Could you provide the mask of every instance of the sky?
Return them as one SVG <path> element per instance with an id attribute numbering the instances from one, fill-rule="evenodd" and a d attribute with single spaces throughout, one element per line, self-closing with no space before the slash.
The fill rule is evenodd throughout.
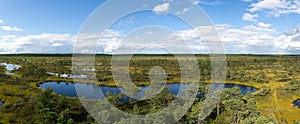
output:
<path id="1" fill-rule="evenodd" d="M 185 53 L 210 53 L 214 51 L 207 47 L 213 48 L 222 46 L 221 51 L 228 54 L 300 54 L 300 0 L 153 0 L 144 2 L 137 2 L 134 0 L 123 1 L 115 0 L 108 1 L 104 0 L 87 0 L 89 1 L 78 0 L 0 0 L 0 54 L 23 53 L 72 53 L 78 49 L 82 52 L 92 52 L 112 54 L 113 53 L 123 53 L 137 51 L 144 53 Z M 88 30 L 93 32 L 84 32 L 93 16 L 98 14 L 99 19 L 91 24 Z M 126 8 L 140 8 L 130 13 L 125 13 Z M 218 42 L 219 46 L 209 45 Z M 115 19 L 116 14 L 123 15 Z M 93 50 L 89 50 L 95 48 L 92 46 L 98 46 Z M 102 40 L 98 39 L 103 35 Z"/>

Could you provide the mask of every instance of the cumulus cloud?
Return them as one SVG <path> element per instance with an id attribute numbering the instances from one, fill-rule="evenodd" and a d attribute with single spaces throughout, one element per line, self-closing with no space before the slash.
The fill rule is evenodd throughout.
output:
<path id="1" fill-rule="evenodd" d="M 283 49 L 286 49 L 292 52 L 298 52 L 299 54 L 300 48 L 300 27 L 296 28 L 295 28 L 289 31 L 284 33 L 286 35 L 280 36 L 280 40 L 284 41 L 283 42 L 282 44 L 277 44 L 277 46 Z"/>
<path id="2" fill-rule="evenodd" d="M 145 35 L 139 36 L 130 37 L 125 44 L 120 40 L 124 37 L 120 32 L 112 31 L 108 31 L 110 35 L 107 36 L 99 46 L 103 49 L 105 53 L 111 53 L 118 49 L 133 49 L 136 47 L 146 45 L 158 45 L 164 47 L 166 46 L 178 49 L 180 49 L 182 45 L 178 45 L 180 41 L 185 41 L 193 51 L 197 51 L 197 53 L 207 53 L 208 51 L 206 45 L 217 43 L 214 41 L 220 41 L 223 43 L 226 53 L 239 53 L 237 54 L 246 53 L 262 53 L 266 54 L 275 53 L 279 54 L 286 53 L 294 53 L 298 48 L 300 51 L 300 28 L 294 29 L 288 32 L 284 33 L 280 33 L 269 24 L 266 24 L 260 21 L 257 26 L 253 25 L 249 25 L 239 28 L 235 28 L 228 24 L 220 24 L 212 26 L 204 26 L 196 27 L 195 29 L 178 31 L 177 33 L 172 33 L 168 34 L 161 32 L 147 32 L 145 30 Z M 152 36 L 152 37 L 144 39 L 148 35 Z M 159 37 L 159 41 L 155 36 Z M 205 45 L 203 41 L 207 41 Z"/>
<path id="3" fill-rule="evenodd" d="M 69 34 L 44 34 L 36 35 L 18 36 L 12 35 L 0 36 L 0 53 L 73 53 L 74 43 L 82 48 L 80 52 L 91 53 L 95 52 L 92 48 L 98 47 L 96 53 L 112 53 L 119 49 L 126 49 L 128 48 L 133 49 L 136 47 L 145 46 L 157 46 L 173 48 L 182 52 L 187 50 L 182 50 L 183 42 L 185 40 L 192 50 L 198 53 L 207 53 L 206 45 L 202 42 L 203 40 L 208 41 L 205 43 L 214 43 L 214 41 L 220 41 L 223 43 L 226 53 L 294 53 L 300 51 L 300 28 L 296 28 L 284 33 L 280 33 L 269 24 L 261 22 L 257 26 L 253 25 L 249 25 L 239 28 L 235 28 L 228 24 L 220 24 L 212 26 L 203 26 L 197 27 L 193 30 L 183 30 L 176 33 L 160 32 L 155 30 L 153 31 L 145 30 L 144 35 L 137 34 L 126 38 L 125 43 L 124 42 L 124 35 L 118 31 L 108 30 L 104 32 L 91 34 L 80 34 L 80 40 L 78 41 L 76 36 Z M 105 36 L 100 39 L 101 35 Z M 153 49 L 158 47 L 155 47 L 150 49 Z"/>
<path id="4" fill-rule="evenodd" d="M 15 31 L 19 32 L 23 30 L 22 29 L 17 27 L 5 26 L 0 26 L 0 30 L 1 29 L 5 31 Z"/>
<path id="5" fill-rule="evenodd" d="M 179 33 L 175 35 L 179 35 L 183 40 L 188 41 L 195 41 L 199 42 L 200 38 L 201 40 L 214 41 L 218 41 L 220 40 L 218 36 L 218 32 L 216 32 L 216 31 L 224 29 L 231 26 L 232 25 L 224 24 L 220 24 L 222 25 L 208 26 L 204 26 L 196 27 L 195 30 L 191 29 L 192 30 L 187 30 L 179 31 Z"/>
<path id="6" fill-rule="evenodd" d="M 0 54 L 13 53 L 74 53 L 72 52 L 81 53 L 91 53 L 95 52 L 102 53 L 109 53 L 113 51 L 118 48 L 118 44 L 120 40 L 121 40 L 123 36 L 119 31 L 108 30 L 100 33 L 79 34 L 78 36 L 68 34 L 51 34 L 45 33 L 37 35 L 30 35 L 22 36 L 10 35 L 0 36 Z M 81 51 L 74 51 L 74 46 Z M 102 34 L 104 36 L 101 38 Z M 97 51 L 90 51 L 95 50 Z"/>
<path id="7" fill-rule="evenodd" d="M 220 24 L 222 25 L 208 26 L 204 26 L 198 27 L 197 26 L 196 31 L 192 30 L 180 31 L 180 36 L 184 38 L 186 40 L 196 39 L 198 38 L 199 40 L 199 35 L 195 33 L 199 32 L 202 36 L 207 36 L 205 37 L 212 36 L 206 40 L 209 41 L 215 41 L 220 40 L 223 42 L 241 42 L 249 44 L 257 45 L 261 45 L 257 42 L 263 42 L 266 40 L 258 39 L 259 38 L 263 38 L 263 36 L 258 36 L 261 35 L 267 34 L 267 35 L 271 34 L 276 33 L 276 30 L 274 29 L 258 27 L 251 25 L 246 26 L 240 29 L 236 28 L 232 28 L 232 26 L 227 24 Z M 218 32 L 214 32 L 215 29 Z M 213 33 L 219 33 L 217 34 L 211 34 Z"/>
<path id="8" fill-rule="evenodd" d="M 55 43 L 50 46 L 57 47 L 65 45 L 60 43 L 59 43 Z"/>
<path id="9" fill-rule="evenodd" d="M 258 18 L 258 16 L 259 15 L 255 14 L 246 13 L 244 14 L 242 19 L 248 21 L 255 22 L 258 20 L 255 18 Z"/>
<path id="10" fill-rule="evenodd" d="M 18 32 L 22 31 L 22 29 L 18 27 L 15 26 L 11 27 L 13 26 L 3 25 L 1 27 L 0 25 L 0 30 L 9 31 L 14 31 Z M 2 20 L 0 20 L 0 24 L 4 24 L 4 21 Z"/>
<path id="11" fill-rule="evenodd" d="M 158 5 L 154 7 L 153 12 L 159 14 L 163 13 L 167 13 L 169 11 L 170 7 L 170 3 L 163 3 L 165 4 Z"/>
<path id="12" fill-rule="evenodd" d="M 267 28 L 271 27 L 271 24 L 267 24 L 262 22 L 260 22 L 259 21 L 258 26 L 262 27 Z"/>
<path id="13" fill-rule="evenodd" d="M 284 14 L 290 14 L 294 13 L 296 14 L 300 14 L 300 1 L 298 0 L 260 0 L 250 5 L 249 12 L 253 13 L 258 12 L 266 12 L 267 16 L 271 16 L 278 17 Z"/>
<path id="14" fill-rule="evenodd" d="M 176 13 L 177 14 L 183 14 L 189 11 L 189 8 L 184 8 L 184 9 Z"/>
<path id="15" fill-rule="evenodd" d="M 201 4 L 202 5 L 206 5 L 215 6 L 227 4 L 227 3 L 217 0 L 216 1 L 206 0 L 191 0 L 191 2 L 195 5 Z"/>
<path id="16" fill-rule="evenodd" d="M 99 47 L 101 47 L 105 53 L 110 53 L 117 49 L 118 49 L 119 42 L 122 40 L 124 36 L 123 36 L 121 32 L 117 31 L 109 30 L 106 31 L 102 33 L 104 33 L 104 37 L 99 41 L 101 41 L 99 45 Z"/>
<path id="17" fill-rule="evenodd" d="M 242 0 L 245 2 L 252 2 L 252 0 Z"/>
<path id="18" fill-rule="evenodd" d="M 191 1 L 193 5 L 197 5 L 200 4 L 200 1 L 196 0 L 193 0 Z"/>
<path id="19" fill-rule="evenodd" d="M 74 52 L 77 53 L 86 53 L 90 54 L 99 53 L 111 53 L 115 50 L 118 49 L 119 43 L 123 38 L 124 36 L 121 32 L 112 30 L 105 30 L 105 31 L 98 33 L 85 33 L 79 34 L 76 42 Z"/>
<path id="20" fill-rule="evenodd" d="M 197 39 L 199 40 L 196 42 L 202 42 L 203 40 L 201 36 L 205 36 L 206 37 L 205 41 L 209 42 L 219 40 L 223 43 L 226 53 L 264 53 L 266 54 L 275 53 L 279 54 L 284 53 L 295 53 L 295 50 L 300 49 L 300 28 L 294 29 L 288 32 L 284 33 L 280 33 L 275 29 L 270 26 L 270 24 L 266 24 L 261 22 L 260 24 L 261 26 L 248 25 L 241 28 L 234 28 L 230 25 L 226 24 L 217 25 L 213 26 L 204 26 L 198 27 L 194 30 L 188 30 L 180 31 L 178 35 L 186 41 L 194 41 Z M 214 34 L 214 30 L 217 30 L 218 35 Z M 197 34 L 197 31 L 201 35 Z"/>
<path id="21" fill-rule="evenodd" d="M 73 36 L 69 34 L 39 34 L 41 35 L 36 35 L 18 36 L 12 35 L 2 36 L 0 39 L 0 53 L 72 53 L 73 44 L 75 40 L 75 36 Z"/>

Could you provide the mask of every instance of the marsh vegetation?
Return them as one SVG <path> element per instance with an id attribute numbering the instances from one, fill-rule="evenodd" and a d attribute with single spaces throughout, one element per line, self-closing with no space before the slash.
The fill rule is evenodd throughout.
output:
<path id="1" fill-rule="evenodd" d="M 221 95 L 220 101 L 209 116 L 204 121 L 204 123 L 237 123 L 248 124 L 255 123 L 259 124 L 272 123 L 297 123 L 300 119 L 300 109 L 294 105 L 296 100 L 300 98 L 300 56 L 265 56 L 243 55 L 227 55 L 227 66 L 226 85 L 235 84 L 235 86 L 243 86 L 245 90 L 249 87 L 257 89 L 247 93 L 240 87 L 227 87 L 220 89 Z M 47 84 L 43 85 L 44 90 L 38 86 L 45 82 L 69 82 L 68 86 L 64 83 L 61 87 L 67 86 L 67 88 L 79 82 L 74 82 L 73 79 L 63 75 L 72 74 L 72 55 L 4 55 L 0 57 L 0 62 L 3 63 L 19 65 L 16 69 L 10 70 L 4 65 L 0 63 L 0 100 L 4 102 L 0 110 L 0 123 L 94 123 L 95 121 L 86 111 L 77 98 L 68 96 L 75 96 L 74 94 L 70 95 L 56 92 L 56 89 L 47 89 Z M 149 77 L 149 72 L 153 66 L 160 66 L 165 70 L 167 77 L 166 83 L 170 85 L 189 83 L 181 81 L 180 67 L 175 57 L 171 55 L 135 55 L 131 60 L 129 66 L 129 75 L 134 84 L 141 87 L 145 87 L 151 84 Z M 173 89 L 167 86 L 158 96 L 150 100 L 144 101 L 140 101 L 132 100 L 125 103 L 120 101 L 124 94 L 111 90 L 107 90 L 106 97 L 109 101 L 121 110 L 130 113 L 147 115 L 161 110 L 172 102 L 177 95 L 169 90 Z M 98 81 L 97 85 L 109 88 L 116 86 L 111 71 L 111 56 L 107 55 L 97 55 L 95 61 L 95 70 L 86 70 L 85 75 L 94 75 Z M 212 67 L 208 55 L 197 55 L 198 65 L 201 77 L 199 81 L 193 83 L 200 83 L 198 94 L 205 94 L 211 85 L 219 82 L 211 82 Z M 205 97 L 197 97 L 190 109 L 178 123 L 197 123 L 199 113 Z M 114 118 L 121 123 L 133 123 L 128 120 L 120 118 Z M 151 123 L 159 123 L 165 117 L 161 117 L 151 121 Z M 146 120 L 136 120 L 135 122 L 146 123 Z M 15 75 L 6 73 L 8 70 Z"/>

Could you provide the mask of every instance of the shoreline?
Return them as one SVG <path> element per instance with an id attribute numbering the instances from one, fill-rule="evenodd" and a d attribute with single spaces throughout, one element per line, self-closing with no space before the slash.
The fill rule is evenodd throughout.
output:
<path id="1" fill-rule="evenodd" d="M 251 87 L 257 89 L 257 91 L 256 92 L 260 90 L 263 85 L 262 84 L 252 83 L 247 83 L 232 81 L 227 81 L 220 83 L 213 83 L 209 81 L 203 81 L 199 82 L 195 82 L 193 83 L 205 84 L 207 85 L 212 84 L 228 84 L 244 86 Z M 76 83 L 81 84 L 96 84 L 93 82 L 88 80 L 80 79 L 73 79 L 69 78 L 71 79 L 48 79 L 44 81 L 37 82 L 36 85 L 37 86 L 46 82 L 66 82 L 76 84 Z M 118 87 L 117 86 L 114 82 L 104 83 L 98 81 L 97 84 L 99 86 L 116 87 Z M 165 84 L 186 84 L 191 83 L 193 82 L 187 82 L 171 81 L 173 82 L 168 82 Z M 152 84 L 149 82 L 142 82 L 134 85 L 138 86 L 149 86 Z M 83 83 L 84 82 L 86 83 Z"/>

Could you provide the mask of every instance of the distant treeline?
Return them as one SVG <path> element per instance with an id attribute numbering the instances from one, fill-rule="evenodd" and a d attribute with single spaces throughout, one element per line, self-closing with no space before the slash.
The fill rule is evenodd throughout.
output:
<path id="1" fill-rule="evenodd" d="M 0 56 L 8 57 L 12 56 L 10 57 L 72 57 L 74 55 L 94 55 L 92 54 L 70 54 L 72 53 L 64 54 L 37 54 L 26 53 L 22 54 L 0 54 Z M 280 57 L 281 56 L 286 56 L 284 57 L 290 56 L 294 57 L 296 56 L 300 56 L 300 54 L 280 55 L 281 54 L 223 54 L 226 56 L 253 56 L 272 57 L 276 56 Z M 180 56 L 185 55 L 204 56 L 207 57 L 211 54 L 134 54 L 134 56 L 172 56 L 176 55 Z M 131 55 L 129 54 L 120 54 L 116 55 L 110 54 L 96 54 L 96 56 L 110 56 L 127 55 Z"/>

